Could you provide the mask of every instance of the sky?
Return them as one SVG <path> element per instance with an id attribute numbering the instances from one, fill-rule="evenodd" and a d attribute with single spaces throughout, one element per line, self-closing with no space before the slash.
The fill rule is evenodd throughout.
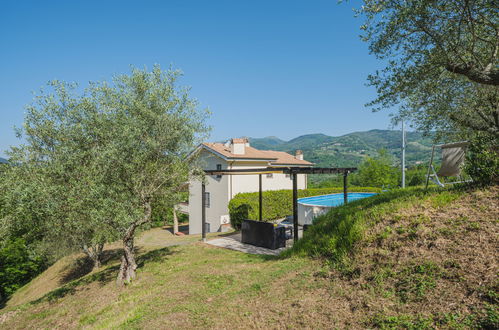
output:
<path id="1" fill-rule="evenodd" d="M 191 87 L 191 96 L 198 100 L 201 108 L 209 108 L 212 113 L 209 122 L 212 128 L 210 140 L 215 141 L 244 136 L 256 137 L 275 136 L 287 140 L 304 134 L 319 133 L 336 136 L 356 131 L 390 128 L 388 112 L 373 113 L 364 105 L 376 96 L 375 89 L 366 86 L 367 76 L 384 65 L 368 52 L 368 45 L 360 40 L 362 19 L 354 17 L 353 7 L 360 7 L 360 0 L 338 4 L 336 0 L 280 1 L 275 0 L 201 1 L 182 0 L 154 1 L 13 1 L 0 1 L 0 157 L 12 145 L 20 144 L 13 129 L 22 125 L 25 106 L 32 102 L 34 94 L 50 80 L 56 79 L 78 83 L 84 87 L 91 81 L 111 80 L 113 74 L 130 73 L 130 66 L 151 68 L 158 63 L 165 69 L 172 66 L 185 73 L 179 84 Z"/>

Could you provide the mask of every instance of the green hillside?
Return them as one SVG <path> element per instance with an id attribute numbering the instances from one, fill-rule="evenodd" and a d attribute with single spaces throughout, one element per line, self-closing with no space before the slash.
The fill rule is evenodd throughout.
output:
<path id="1" fill-rule="evenodd" d="M 258 149 L 286 151 L 292 153 L 298 149 L 303 150 L 306 159 L 315 163 L 319 166 L 332 166 L 343 167 L 358 166 L 364 157 L 369 156 L 375 156 L 378 150 L 382 148 L 387 149 L 390 154 L 394 156 L 394 161 L 397 163 L 401 155 L 401 132 L 392 130 L 370 130 L 370 131 L 350 133 L 342 136 L 334 137 L 321 134 L 310 134 L 301 136 L 288 141 L 284 141 L 275 137 L 261 138 L 250 138 L 251 145 Z M 407 141 L 406 158 L 408 166 L 417 164 L 419 162 L 427 162 L 430 156 L 432 143 L 431 137 L 424 137 L 422 133 L 416 132 L 406 132 Z"/>
<path id="2" fill-rule="evenodd" d="M 42 328 L 173 328 L 177 329 L 208 328 L 263 328 L 359 329 L 368 328 L 397 329 L 495 329 L 499 326 L 497 261 L 499 200 L 498 187 L 483 190 L 434 190 L 426 192 L 416 189 L 394 191 L 347 204 L 320 218 L 300 242 L 283 257 L 256 256 L 194 242 L 190 236 L 155 239 L 157 232 L 146 233 L 149 237 L 139 241 L 138 278 L 125 288 L 118 288 L 114 282 L 119 265 L 117 247 L 108 248 L 109 259 L 102 270 L 85 275 L 82 262 L 57 264 L 34 280 L 38 285 L 29 284 L 14 295 L 11 301 L 17 300 L 20 304 L 10 303 L 0 311 L 0 328 L 11 329 Z M 52 283 L 60 288 L 42 293 L 43 283 Z"/>
<path id="3" fill-rule="evenodd" d="M 251 145 L 254 146 L 259 149 L 271 149 L 273 148 L 277 150 L 280 146 L 281 145 L 286 143 L 286 141 L 282 140 L 277 137 L 273 136 L 269 136 L 271 137 L 259 138 L 250 138 Z"/>

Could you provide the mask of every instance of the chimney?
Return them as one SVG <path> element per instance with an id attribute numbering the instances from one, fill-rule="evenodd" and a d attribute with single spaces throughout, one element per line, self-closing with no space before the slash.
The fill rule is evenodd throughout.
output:
<path id="1" fill-rule="evenodd" d="M 296 150 L 295 157 L 297 160 L 301 160 L 305 159 L 303 157 L 303 151 L 301 150 Z"/>
<path id="2" fill-rule="evenodd" d="M 236 155 L 244 155 L 245 153 L 245 147 L 248 146 L 249 146 L 248 140 L 244 138 L 234 138 L 231 140 L 230 149 L 231 153 L 235 154 Z"/>

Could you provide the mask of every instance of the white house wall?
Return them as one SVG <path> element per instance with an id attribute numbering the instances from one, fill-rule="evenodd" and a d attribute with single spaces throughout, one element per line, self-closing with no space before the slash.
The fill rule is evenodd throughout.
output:
<path id="1" fill-rule="evenodd" d="M 215 176 L 206 176 L 206 180 L 205 191 L 210 194 L 210 206 L 206 208 L 206 222 L 210 224 L 210 232 L 215 232 L 220 230 L 221 221 L 219 216 L 228 215 L 228 176 L 222 176 L 220 179 Z M 189 234 L 198 234 L 202 232 L 202 215 L 201 182 L 197 180 L 193 180 L 190 184 L 189 195 Z M 217 169 L 217 164 L 221 164 L 223 169 L 227 169 L 227 162 L 221 158 L 205 151 L 202 151 L 201 159 L 203 168 L 208 169 Z"/>
<path id="2" fill-rule="evenodd" d="M 259 178 L 257 174 L 253 175 L 233 175 L 232 180 L 229 184 L 230 200 L 238 193 L 251 192 L 255 192 L 259 191 Z M 267 177 L 267 174 L 262 174 L 262 191 L 271 190 L 292 189 L 293 185 L 291 177 L 281 173 L 273 173 L 271 178 Z M 248 162 L 247 163 L 239 162 L 235 165 L 232 165 L 232 169 L 240 169 L 259 168 L 268 167 L 267 163 L 252 164 Z M 306 189 L 306 174 L 298 174 L 298 189 Z"/>

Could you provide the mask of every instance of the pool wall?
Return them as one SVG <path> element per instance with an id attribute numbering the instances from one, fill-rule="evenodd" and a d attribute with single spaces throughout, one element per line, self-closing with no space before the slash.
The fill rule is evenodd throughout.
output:
<path id="1" fill-rule="evenodd" d="M 312 224 L 313 219 L 320 215 L 325 213 L 329 211 L 332 207 L 333 206 L 321 206 L 302 204 L 298 203 L 298 224 L 302 226 L 305 224 Z"/>
<path id="2" fill-rule="evenodd" d="M 339 193 L 335 194 L 325 195 L 320 196 L 306 197 L 298 200 L 298 224 L 303 226 L 305 224 L 312 224 L 313 219 L 327 212 L 332 208 L 343 205 L 343 193 Z M 348 192 L 349 201 L 352 201 L 368 197 L 378 194 L 376 193 L 366 193 Z M 317 204 L 321 204 L 321 201 L 327 200 L 331 197 L 335 202 L 330 205 L 314 205 L 314 202 L 317 202 Z"/>

